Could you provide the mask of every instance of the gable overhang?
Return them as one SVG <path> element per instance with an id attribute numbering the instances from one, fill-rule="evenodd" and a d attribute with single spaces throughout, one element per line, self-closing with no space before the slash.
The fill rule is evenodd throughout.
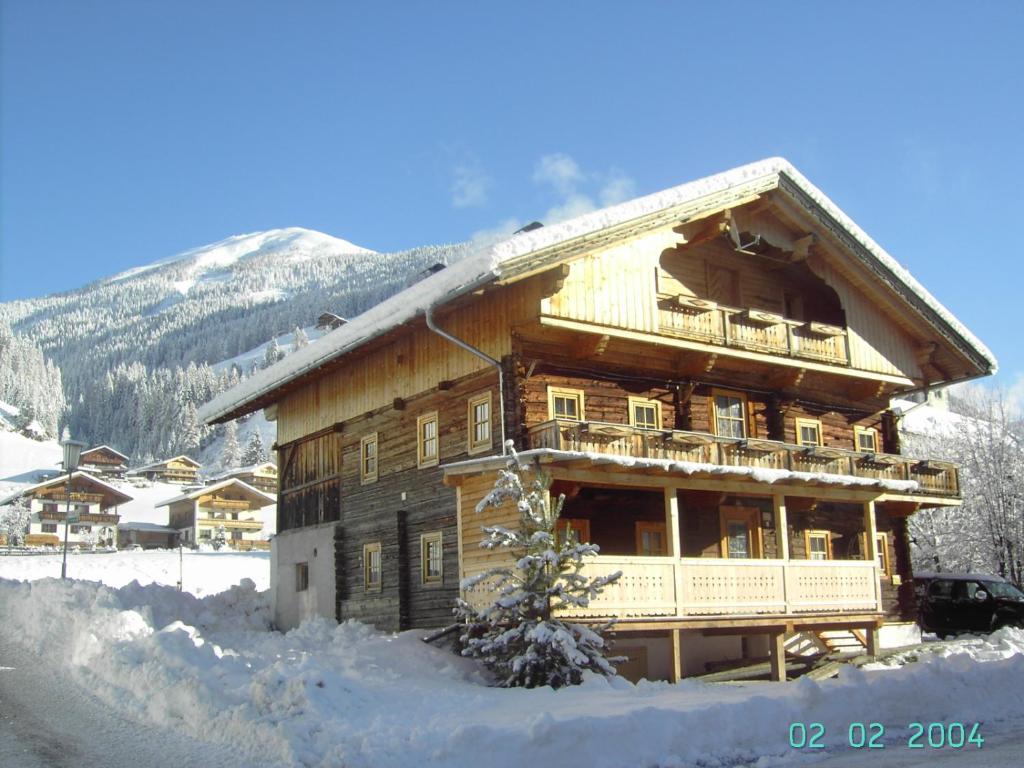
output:
<path id="1" fill-rule="evenodd" d="M 208 423 L 222 423 L 274 404 L 291 391 L 341 365 L 341 360 L 371 344 L 393 336 L 422 321 L 427 309 L 444 307 L 490 286 L 510 284 L 544 272 L 584 254 L 664 228 L 673 228 L 752 203 L 768 193 L 783 194 L 809 213 L 844 245 L 846 250 L 874 275 L 903 305 L 922 319 L 975 368 L 972 374 L 952 378 L 943 384 L 989 375 L 998 369 L 993 354 L 900 265 L 824 194 L 783 158 L 771 158 L 591 213 L 551 226 L 520 233 L 505 241 L 476 252 L 395 295 L 318 340 L 212 400 L 200 409 L 200 417 Z"/>

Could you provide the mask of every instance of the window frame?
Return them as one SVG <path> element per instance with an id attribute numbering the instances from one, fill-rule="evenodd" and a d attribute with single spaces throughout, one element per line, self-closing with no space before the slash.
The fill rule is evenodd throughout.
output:
<path id="1" fill-rule="evenodd" d="M 820 419 L 816 419 L 804 417 L 794 417 L 795 440 L 795 444 L 801 447 L 811 448 L 824 446 L 823 433 L 823 427 Z M 802 441 L 801 429 L 805 427 L 814 428 L 817 434 L 817 443 L 806 443 Z"/>
<path id="2" fill-rule="evenodd" d="M 825 539 L 825 557 L 820 560 L 826 561 L 834 559 L 833 552 L 831 532 L 827 530 L 819 529 L 808 529 L 804 531 L 806 560 L 819 560 L 812 557 L 811 540 L 821 538 Z"/>
<path id="3" fill-rule="evenodd" d="M 57 527 L 58 524 L 54 522 L 42 522 L 41 525 L 41 533 L 52 533 L 54 534 L 58 532 Z"/>
<path id="4" fill-rule="evenodd" d="M 444 565 L 443 534 L 441 530 L 421 534 L 420 538 L 421 580 L 421 585 L 439 585 L 444 583 Z M 436 543 L 439 551 L 439 572 L 436 576 L 429 573 L 429 546 Z"/>
<path id="5" fill-rule="evenodd" d="M 590 543 L 590 519 L 578 518 L 561 517 L 556 521 L 555 530 L 556 543 L 561 544 L 562 538 L 568 530 L 576 533 L 578 544 L 583 543 Z"/>
<path id="6" fill-rule="evenodd" d="M 309 583 L 309 572 L 308 561 L 304 562 L 299 562 L 295 563 L 295 593 L 308 591 Z"/>
<path id="7" fill-rule="evenodd" d="M 636 521 L 634 525 L 635 533 L 635 548 L 637 557 L 663 557 L 668 555 L 669 547 L 667 528 L 665 521 Z M 663 544 L 663 549 L 661 553 L 657 554 L 645 554 L 642 547 L 643 539 L 643 533 L 646 531 L 655 531 L 660 533 Z"/>
<path id="8" fill-rule="evenodd" d="M 474 455 L 490 451 L 493 447 L 493 423 L 494 417 L 492 392 L 487 392 L 468 399 L 467 404 L 467 454 Z M 487 417 L 486 422 L 477 422 L 475 418 L 476 407 L 485 403 L 487 407 Z M 487 438 L 478 440 L 476 438 L 477 425 L 486 424 L 487 428 Z"/>
<path id="9" fill-rule="evenodd" d="M 416 435 L 417 455 L 417 468 L 423 468 L 439 465 L 440 447 L 440 436 L 438 412 L 436 410 L 421 415 L 417 419 Z M 435 446 L 434 455 L 428 456 L 425 452 L 425 443 L 429 438 L 424 438 L 423 432 L 424 428 L 429 422 L 434 424 L 434 434 L 433 439 Z"/>
<path id="10" fill-rule="evenodd" d="M 889 535 L 887 531 L 875 531 L 876 542 L 876 564 L 879 568 L 881 578 L 888 580 L 892 579 L 892 566 L 889 554 Z M 860 540 L 862 557 L 866 559 L 867 550 L 866 543 L 866 532 L 860 533 Z M 881 562 L 879 562 L 878 555 L 881 555 Z"/>
<path id="11" fill-rule="evenodd" d="M 360 440 L 359 456 L 360 456 L 359 468 L 360 476 L 360 483 L 363 485 L 376 482 L 379 476 L 379 441 L 377 432 L 373 432 L 363 436 Z M 372 472 L 367 470 L 367 446 L 373 445 L 373 468 Z"/>
<path id="12" fill-rule="evenodd" d="M 381 542 L 363 543 L 363 560 L 362 564 L 364 592 L 381 592 L 383 581 L 383 570 Z M 371 556 L 376 554 L 377 562 L 377 581 L 371 581 L 372 570 L 371 565 L 372 560 Z"/>
<path id="13" fill-rule="evenodd" d="M 854 442 L 855 450 L 859 452 L 870 453 L 879 453 L 879 437 L 878 430 L 873 427 L 865 427 L 854 425 Z M 873 447 L 869 450 L 862 447 L 860 443 L 861 436 L 870 434 Z"/>
<path id="14" fill-rule="evenodd" d="M 734 439 L 747 439 L 753 437 L 749 422 L 749 405 L 747 396 L 744 392 L 724 389 L 713 388 L 710 393 L 711 425 L 714 435 Z M 723 435 L 719 427 L 719 418 L 717 406 L 717 400 L 719 396 L 737 399 L 741 402 L 743 433 L 742 438 L 736 438 L 731 435 Z"/>
<path id="15" fill-rule="evenodd" d="M 628 396 L 629 424 L 635 428 L 659 430 L 663 428 L 661 401 L 645 398 Z M 654 411 L 654 426 L 641 425 L 637 423 L 636 414 L 636 407 L 651 407 Z"/>
<path id="16" fill-rule="evenodd" d="M 756 507 L 740 506 L 723 506 L 719 506 L 720 530 L 720 554 L 722 559 L 729 559 L 728 537 L 728 523 L 734 520 L 746 523 L 750 553 L 748 560 L 764 559 L 763 532 L 760 509 Z"/>
<path id="17" fill-rule="evenodd" d="M 585 415 L 585 395 L 584 390 L 580 389 L 564 387 L 558 387 L 549 385 L 547 388 L 549 421 L 559 419 L 567 421 L 575 421 L 582 422 L 586 420 Z M 571 399 L 576 399 L 579 413 L 577 419 L 556 416 L 555 405 L 555 401 L 556 397 L 563 397 Z"/>

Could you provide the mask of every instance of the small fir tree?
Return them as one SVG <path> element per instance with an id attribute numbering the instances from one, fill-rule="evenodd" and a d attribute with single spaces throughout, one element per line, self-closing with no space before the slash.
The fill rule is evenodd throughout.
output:
<path id="1" fill-rule="evenodd" d="M 254 429 L 251 436 L 245 452 L 242 458 L 242 463 L 247 466 L 261 463 L 266 461 L 267 455 L 258 429 Z"/>
<path id="2" fill-rule="evenodd" d="M 29 507 L 23 498 L 19 498 L 10 504 L 0 507 L 0 533 L 6 534 L 8 546 L 21 546 L 28 531 L 31 517 Z"/>
<path id="3" fill-rule="evenodd" d="M 466 624 L 460 639 L 460 654 L 479 659 L 494 675 L 500 687 L 532 687 L 548 685 L 554 688 L 581 683 L 585 669 L 609 676 L 615 675 L 614 660 L 605 656 L 609 646 L 602 634 L 612 626 L 590 627 L 552 617 L 561 608 L 584 608 L 607 586 L 620 579 L 621 572 L 592 579 L 581 572 L 586 557 L 598 554 L 599 546 L 575 541 L 573 536 L 556 537 L 555 528 L 565 496 L 560 496 L 552 509 L 549 500 L 550 478 L 540 470 L 539 462 L 533 469 L 533 480 L 525 481 L 525 468 L 509 443 L 511 458 L 490 493 L 476 506 L 478 511 L 512 502 L 521 514 L 517 531 L 498 526 L 483 527 L 486 536 L 480 545 L 487 549 L 508 549 L 515 559 L 511 566 L 494 568 L 461 582 L 466 591 L 486 589 L 497 593 L 497 598 L 481 611 L 459 598 L 454 614 Z"/>
<path id="4" fill-rule="evenodd" d="M 211 540 L 213 548 L 218 551 L 226 545 L 227 541 L 226 531 L 224 525 L 219 525 L 215 530 Z"/>
<path id="5" fill-rule="evenodd" d="M 300 327 L 296 327 L 294 331 L 294 336 L 293 351 L 296 351 L 309 345 L 309 338 L 305 331 Z"/>
<path id="6" fill-rule="evenodd" d="M 221 451 L 220 460 L 220 465 L 223 469 L 227 469 L 239 466 L 241 454 L 237 433 L 237 425 L 235 421 L 229 421 L 224 428 L 224 438 Z"/>

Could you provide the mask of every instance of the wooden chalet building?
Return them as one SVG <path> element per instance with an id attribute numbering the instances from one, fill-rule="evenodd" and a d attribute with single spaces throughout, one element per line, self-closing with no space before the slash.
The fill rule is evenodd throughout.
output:
<path id="1" fill-rule="evenodd" d="M 83 471 L 76 471 L 71 475 L 70 504 L 73 517 L 77 517 L 67 532 L 69 546 L 79 547 L 94 544 L 98 546 L 114 546 L 117 542 L 118 506 L 132 500 L 131 496 Z M 68 475 L 61 475 L 23 489 L 0 501 L 0 505 L 12 502 L 19 498 L 29 501 L 30 518 L 29 531 L 25 539 L 26 546 L 61 546 L 64 540 L 68 506 Z"/>
<path id="2" fill-rule="evenodd" d="M 503 437 L 554 477 L 553 493 L 566 495 L 562 523 L 602 549 L 587 568 L 596 575 L 622 570 L 621 580 L 575 617 L 585 620 L 617 619 L 617 648 L 630 656 L 632 673 L 677 680 L 723 658 L 771 658 L 774 677 L 783 677 L 786 642 L 821 643 L 827 632 L 846 631 L 874 652 L 881 625 L 914 617 L 906 518 L 921 508 L 959 505 L 958 468 L 948 463 L 902 455 L 890 397 L 989 374 L 997 367 L 992 354 L 876 243 L 785 160 L 772 158 L 552 226 L 522 232 L 430 276 L 205 405 L 203 418 L 219 423 L 262 408 L 278 425 L 279 502 L 272 577 L 277 625 L 289 628 L 311 613 L 366 621 L 388 630 L 447 625 L 461 579 L 498 563 L 510 554 L 480 550 L 481 525 L 516 522 L 515 510 L 474 512 L 502 465 Z"/>
<path id="3" fill-rule="evenodd" d="M 278 476 L 277 466 L 271 461 L 258 464 L 231 469 L 209 480 L 208 484 L 216 483 L 226 479 L 235 478 L 241 480 L 249 485 L 269 494 L 277 494 Z"/>
<path id="4" fill-rule="evenodd" d="M 143 477 L 150 480 L 185 485 L 190 485 L 198 482 L 198 473 L 202 466 L 199 462 L 185 455 L 180 455 L 175 457 L 136 468 L 128 472 L 129 476 Z"/>
<path id="5" fill-rule="evenodd" d="M 105 445 L 101 445 L 82 452 L 80 456 L 79 467 L 91 474 L 116 477 L 123 477 L 127 469 L 129 457 Z"/>
<path id="6" fill-rule="evenodd" d="M 233 549 L 245 550 L 270 548 L 264 536 L 263 508 L 274 504 L 275 498 L 237 479 L 231 478 L 211 485 L 201 487 L 160 503 L 156 507 L 169 506 L 168 527 L 177 531 L 182 544 L 189 546 L 212 542 L 219 528 L 224 528 L 227 545 Z"/>

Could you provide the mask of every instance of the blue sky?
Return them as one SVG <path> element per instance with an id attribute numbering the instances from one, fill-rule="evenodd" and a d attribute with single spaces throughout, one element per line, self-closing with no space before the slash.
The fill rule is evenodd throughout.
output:
<path id="1" fill-rule="evenodd" d="M 1014 333 L 1023 273 L 1015 224 L 1024 205 L 1022 119 L 1024 3 L 862 3 L 843 9 L 824 3 L 515 3 L 189 2 L 165 3 L 0 1 L 0 301 L 58 291 L 234 234 L 284 226 L 311 227 L 379 251 L 463 240 L 478 233 L 561 215 L 663 188 L 767 156 L 787 156 L 994 349 L 1002 364 L 1001 383 L 1011 387 L 1024 372 L 1024 352 Z"/>

